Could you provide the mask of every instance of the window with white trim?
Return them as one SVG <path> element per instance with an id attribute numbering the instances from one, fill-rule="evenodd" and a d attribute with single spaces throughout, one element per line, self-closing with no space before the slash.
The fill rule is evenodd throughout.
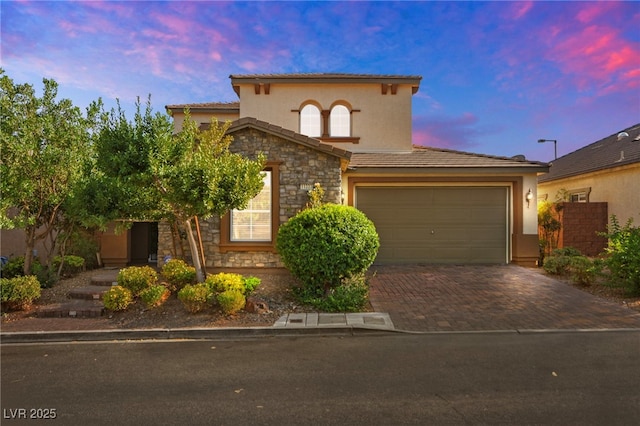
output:
<path id="1" fill-rule="evenodd" d="M 351 136 L 351 117 L 349 109 L 343 105 L 336 105 L 331 109 L 330 116 L 330 137 L 347 137 Z"/>
<path id="2" fill-rule="evenodd" d="M 580 192 L 578 193 L 574 193 L 570 195 L 570 201 L 573 202 L 578 202 L 585 203 L 588 201 L 587 196 L 588 195 L 584 192 Z"/>
<path id="3" fill-rule="evenodd" d="M 570 202 L 585 203 L 589 202 L 589 197 L 591 190 L 590 186 L 586 188 L 575 189 L 568 191 L 568 198 Z"/>
<path id="4" fill-rule="evenodd" d="M 235 209 L 231 211 L 230 220 L 230 232 L 229 239 L 233 242 L 266 242 L 272 240 L 272 171 L 263 171 L 264 175 L 263 179 L 264 185 L 260 193 L 250 201 L 246 209 L 241 210 Z"/>
<path id="5" fill-rule="evenodd" d="M 300 112 L 300 133 L 307 136 L 312 137 L 321 137 L 321 113 L 319 108 L 311 104 L 306 104 Z"/>

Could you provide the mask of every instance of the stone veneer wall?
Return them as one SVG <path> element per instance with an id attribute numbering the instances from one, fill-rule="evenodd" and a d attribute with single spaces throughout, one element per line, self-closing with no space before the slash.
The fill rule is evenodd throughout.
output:
<path id="1" fill-rule="evenodd" d="M 260 152 L 264 153 L 268 162 L 279 162 L 279 189 L 280 205 L 277 211 L 281 225 L 304 208 L 308 201 L 307 189 L 300 189 L 301 185 L 312 185 L 317 182 L 325 189 L 325 202 L 341 203 L 341 171 L 340 158 L 307 147 L 255 129 L 245 128 L 232 133 L 234 139 L 230 147 L 231 152 L 243 153 L 252 159 Z M 222 253 L 219 248 L 220 238 L 220 218 L 216 217 L 207 220 L 200 220 L 200 226 L 205 253 L 206 268 L 283 267 L 278 254 L 271 251 L 234 252 L 230 251 Z M 177 257 L 173 250 L 170 225 L 163 221 L 159 225 L 159 266 L 163 264 L 165 256 Z M 187 242 L 183 240 L 183 246 L 188 260 L 190 256 Z"/>

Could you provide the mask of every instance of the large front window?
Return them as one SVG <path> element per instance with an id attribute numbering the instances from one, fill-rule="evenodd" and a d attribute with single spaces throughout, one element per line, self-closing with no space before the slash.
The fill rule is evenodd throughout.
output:
<path id="1" fill-rule="evenodd" d="M 264 242 L 272 240 L 272 171 L 264 171 L 264 186 L 260 193 L 250 201 L 246 209 L 240 210 L 235 209 L 231 211 L 230 222 L 230 240 L 234 242 Z"/>

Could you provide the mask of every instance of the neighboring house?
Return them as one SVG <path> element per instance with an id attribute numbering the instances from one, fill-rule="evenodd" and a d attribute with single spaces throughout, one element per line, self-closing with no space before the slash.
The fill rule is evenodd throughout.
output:
<path id="1" fill-rule="evenodd" d="M 547 199 L 553 201 L 566 194 L 567 201 L 584 203 L 607 202 L 608 214 L 616 216 L 622 225 L 631 217 L 636 225 L 640 222 L 640 123 L 599 140 L 553 161 L 548 173 L 538 177 L 538 199 Z"/>
<path id="2" fill-rule="evenodd" d="M 375 263 L 418 263 L 497 264 L 514 263 L 533 266 L 538 258 L 537 212 L 535 204 L 537 175 L 548 170 L 547 164 L 523 159 L 481 155 L 435 148 L 412 146 L 412 97 L 419 89 L 421 76 L 330 74 L 277 74 L 273 75 L 231 75 L 231 82 L 240 102 L 168 105 L 178 131 L 184 119 L 184 110 L 188 107 L 192 118 L 205 127 L 213 116 L 221 121 L 233 120 L 228 132 L 233 138 L 230 150 L 252 157 L 261 151 L 267 158 L 264 189 L 245 210 L 231 212 L 223 217 L 200 222 L 207 267 L 278 267 L 283 266 L 274 248 L 279 226 L 303 209 L 308 200 L 308 192 L 316 182 L 326 190 L 325 201 L 355 206 L 373 220 L 382 243 Z M 175 253 L 169 224 L 159 223 L 158 260 Z"/>

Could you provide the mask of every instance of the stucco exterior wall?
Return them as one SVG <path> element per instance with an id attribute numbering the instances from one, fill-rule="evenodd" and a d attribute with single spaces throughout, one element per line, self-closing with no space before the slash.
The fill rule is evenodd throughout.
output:
<path id="1" fill-rule="evenodd" d="M 190 111 L 191 117 L 193 120 L 201 124 L 210 123 L 211 119 L 215 116 L 221 124 L 227 121 L 233 121 L 239 118 L 239 114 L 235 114 L 217 113 L 215 114 L 202 112 Z M 174 130 L 177 132 L 182 129 L 182 125 L 184 121 L 184 113 L 173 113 Z"/>
<path id="2" fill-rule="evenodd" d="M 590 188 L 589 202 L 608 202 L 608 216 L 615 215 L 622 224 L 632 217 L 635 224 L 640 224 L 640 163 L 606 170 L 569 178 L 538 184 L 538 196 L 555 202 L 558 192 L 565 189 L 569 191 L 586 188 Z"/>
<path id="3" fill-rule="evenodd" d="M 412 98 L 412 87 L 408 85 L 399 85 L 396 94 L 382 94 L 380 83 L 343 85 L 323 84 L 271 84 L 269 94 L 263 92 L 256 95 L 253 84 L 240 84 L 240 117 L 252 117 L 289 129 L 299 132 L 299 110 L 305 102 L 312 101 L 327 111 L 337 102 L 341 101 L 355 110 L 352 114 L 352 136 L 361 138 L 358 144 L 339 143 L 335 146 L 354 152 L 410 151 L 412 147 Z"/>
<path id="4" fill-rule="evenodd" d="M 301 184 L 312 185 L 318 181 L 325 190 L 325 202 L 341 203 L 341 179 L 340 158 L 321 152 L 255 129 L 247 128 L 236 131 L 232 135 L 234 139 L 230 147 L 231 152 L 256 154 L 260 152 L 264 153 L 268 162 L 278 163 L 279 173 L 278 189 L 279 193 L 279 206 L 275 207 L 274 212 L 280 225 L 303 209 L 309 200 L 306 188 L 301 188 Z M 221 218 L 215 217 L 208 220 L 201 220 L 200 224 L 207 268 L 222 267 L 283 267 L 278 255 L 274 250 L 235 251 L 227 249 L 223 251 L 220 247 L 221 237 Z M 162 261 L 167 254 L 175 257 L 169 224 L 162 222 L 159 227 L 159 260 Z M 188 256 L 188 244 L 183 244 L 186 250 Z"/>

